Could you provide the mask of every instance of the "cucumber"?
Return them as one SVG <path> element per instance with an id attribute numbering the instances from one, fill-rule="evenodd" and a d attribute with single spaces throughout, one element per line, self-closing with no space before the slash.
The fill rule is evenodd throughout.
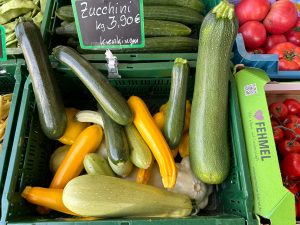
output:
<path id="1" fill-rule="evenodd" d="M 145 46 L 144 48 L 122 49 L 115 49 L 114 52 L 126 53 L 135 52 L 139 53 L 140 52 L 191 52 L 195 52 L 197 51 L 198 43 L 198 39 L 195 39 L 187 37 L 179 37 L 175 36 L 177 37 L 157 37 L 145 38 Z M 83 53 L 103 53 L 106 51 L 104 50 L 91 50 L 81 49 L 79 45 L 77 48 L 78 52 Z"/>
<path id="2" fill-rule="evenodd" d="M 172 71 L 171 86 L 167 109 L 165 115 L 165 121 L 164 125 L 163 130 L 164 135 L 171 149 L 176 149 L 179 145 L 182 137 L 185 121 L 185 112 L 186 98 L 189 69 L 187 60 L 179 58 L 176 58 L 173 67 Z"/>
<path id="3" fill-rule="evenodd" d="M 67 122 L 64 106 L 60 92 L 54 76 L 52 68 L 47 53 L 46 47 L 44 44 L 39 28 L 31 21 L 20 21 L 15 28 L 15 34 L 22 49 L 29 73 L 31 80 L 36 102 L 41 127 L 45 135 L 50 139 L 56 140 L 63 136 Z"/>
<path id="4" fill-rule="evenodd" d="M 68 21 L 70 22 L 74 21 L 74 19 L 73 10 L 71 5 L 68 5 L 60 7 L 55 11 L 55 15 L 60 19 L 64 21 Z"/>
<path id="5" fill-rule="evenodd" d="M 153 20 L 149 20 L 145 19 L 144 28 L 146 37 L 155 36 L 187 36 L 191 34 L 191 29 L 187 26 L 183 24 L 175 22 L 167 21 Z M 54 32 L 58 35 L 60 35 L 72 37 L 78 37 L 75 22 L 70 22 L 72 23 L 66 24 L 65 26 L 57 27 Z"/>
<path id="6" fill-rule="evenodd" d="M 190 157 L 192 169 L 196 177 L 205 183 L 212 184 L 218 184 L 224 181 L 228 175 L 230 166 L 228 136 L 228 89 L 230 66 L 230 58 L 233 45 L 238 29 L 238 25 L 233 6 L 226 1 L 221 1 L 214 9 L 207 14 L 202 24 L 200 31 L 198 55 L 197 59 L 193 98 L 191 113 L 189 134 L 190 136 L 189 144 L 190 150 Z"/>
<path id="7" fill-rule="evenodd" d="M 144 15 L 145 19 L 164 20 L 177 22 L 185 24 L 201 24 L 202 20 L 203 20 L 203 16 L 196 11 L 188 8 L 177 6 L 144 6 Z"/>
<path id="8" fill-rule="evenodd" d="M 132 122 L 132 113 L 125 99 L 114 87 L 110 85 L 108 81 L 101 72 L 97 70 L 84 58 L 77 52 L 73 49 L 69 47 L 63 46 L 58 46 L 53 49 L 53 53 L 54 57 L 62 63 L 70 67 L 71 69 L 79 78 L 90 91 L 97 101 L 108 115 L 116 122 L 122 125 L 126 125 Z"/>
<path id="9" fill-rule="evenodd" d="M 110 176 L 96 175 L 83 175 L 75 178 L 68 183 L 64 189 L 62 199 L 64 204 L 68 209 L 77 214 L 83 216 L 92 216 L 104 218 L 123 217 L 184 217 L 190 215 L 192 208 L 191 200 L 186 195 L 175 193 L 159 188 L 150 185 L 146 185 Z"/>
<path id="10" fill-rule="evenodd" d="M 132 162 L 135 166 L 139 168 L 146 169 L 150 167 L 152 160 L 152 155 L 151 151 L 140 134 L 136 128 L 133 123 L 129 124 L 130 125 L 125 126 L 125 132 L 127 137 L 130 150 L 130 158 Z"/>
<path id="11" fill-rule="evenodd" d="M 204 3 L 200 0 L 175 0 L 177 1 L 171 0 L 144 0 L 143 3 L 146 6 L 156 6 L 160 5 L 169 6 L 178 6 L 190 8 L 199 12 L 202 13 L 205 11 L 205 7 Z"/>
<path id="12" fill-rule="evenodd" d="M 130 153 L 129 149 L 128 142 L 124 129 L 124 127 L 118 124 L 111 119 L 104 111 L 100 106 L 99 111 L 101 115 L 103 121 L 105 138 L 108 156 L 108 160 L 110 165 L 112 169 L 117 175 L 125 177 L 130 173 L 133 167 L 130 158 Z"/>
<path id="13" fill-rule="evenodd" d="M 183 24 L 175 22 L 168 21 L 154 20 L 149 20 L 145 19 L 144 28 L 146 37 L 155 36 L 187 36 L 191 34 L 191 29 L 187 26 Z"/>

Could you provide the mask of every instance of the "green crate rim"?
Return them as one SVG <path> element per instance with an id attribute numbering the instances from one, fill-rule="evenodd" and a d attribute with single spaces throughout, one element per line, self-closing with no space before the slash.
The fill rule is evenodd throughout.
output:
<path id="1" fill-rule="evenodd" d="M 9 114 L 2 147 L 2 151 L 0 154 L 0 193 L 3 193 L 2 186 L 3 188 L 6 177 L 6 173 L 8 166 L 9 160 L 14 139 L 13 140 L 15 130 L 17 117 L 18 117 L 19 109 L 18 105 L 20 104 L 21 94 L 22 96 L 22 90 L 24 82 L 24 78 L 21 73 L 21 66 L 24 65 L 24 60 L 9 60 L 5 62 L 0 64 L 1 67 L 14 66 L 15 68 L 14 72 L 15 84 L 13 90 L 13 95 Z M 1 208 L 2 204 L 1 206 L 0 204 L 0 210 Z"/>

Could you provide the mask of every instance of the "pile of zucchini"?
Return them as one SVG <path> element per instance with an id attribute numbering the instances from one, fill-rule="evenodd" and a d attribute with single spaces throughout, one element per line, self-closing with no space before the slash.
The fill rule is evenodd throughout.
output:
<path id="1" fill-rule="evenodd" d="M 159 169 L 159 182 L 163 184 L 163 188 L 175 188 L 184 184 L 186 180 L 178 181 L 185 176 L 177 174 L 191 174 L 189 170 L 183 171 L 180 165 L 176 164 L 170 145 L 175 149 L 179 146 L 184 133 L 185 110 L 188 70 L 188 62 L 183 59 L 176 59 L 172 73 L 172 85 L 169 99 L 165 115 L 165 132 L 163 133 L 157 125 L 143 100 L 136 96 L 132 96 L 127 100 L 111 85 L 103 74 L 97 70 L 82 56 L 72 48 L 64 46 L 58 46 L 53 49 L 53 56 L 61 63 L 67 66 L 78 77 L 91 93 L 98 104 L 98 111 L 82 112 L 80 117 L 75 109 L 65 108 L 47 53 L 46 48 L 38 28 L 32 21 L 19 21 L 15 30 L 18 41 L 22 49 L 31 80 L 41 127 L 44 134 L 51 140 L 57 140 L 61 143 L 71 145 L 67 147 L 63 147 L 67 152 L 57 169 L 48 187 L 36 187 L 26 186 L 21 195 L 29 202 L 39 206 L 39 212 L 47 213 L 50 209 L 72 215 L 104 217 L 125 217 L 129 216 L 140 217 L 184 217 L 190 215 L 193 209 L 190 195 L 185 192 L 168 191 L 158 187 L 147 185 L 145 174 L 151 174 L 154 157 Z M 107 159 L 87 154 L 96 152 L 100 146 L 104 135 Z M 143 180 L 143 184 L 122 179 L 132 173 L 134 165 L 137 169 L 139 175 L 135 175 Z M 200 188 L 202 194 L 201 203 L 206 205 L 208 196 L 211 192 Z M 85 165 L 88 175 L 80 176 Z M 195 185 L 190 185 L 185 188 L 186 192 Z M 151 193 L 151 200 L 145 200 Z M 205 184 L 201 183 L 201 187 L 208 188 Z M 102 174 L 98 173 L 99 169 Z"/>
<path id="2" fill-rule="evenodd" d="M 197 33 L 202 22 L 205 9 L 204 3 L 200 0 L 144 0 L 144 16 L 145 46 L 144 48 L 134 49 L 118 50 L 124 52 L 196 52 L 198 47 L 198 37 Z M 62 21 L 60 26 L 55 29 L 55 34 L 69 37 L 67 42 L 70 47 L 77 48 L 78 51 L 82 53 L 98 52 L 100 51 L 84 50 L 79 47 L 79 43 L 71 5 L 59 7 L 56 11 L 56 16 Z"/>
<path id="3" fill-rule="evenodd" d="M 6 38 L 6 48 L 12 48 L 17 47 L 17 39 L 15 33 L 15 28 L 19 17 L 27 18 L 31 18 L 36 25 L 39 27 L 43 19 L 43 16 L 46 5 L 46 0 L 0 0 L 0 24 L 4 26 L 5 30 Z"/>

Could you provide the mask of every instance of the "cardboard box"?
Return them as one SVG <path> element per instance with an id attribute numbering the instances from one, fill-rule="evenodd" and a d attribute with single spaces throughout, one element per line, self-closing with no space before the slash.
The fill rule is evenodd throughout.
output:
<path id="1" fill-rule="evenodd" d="M 269 115 L 267 98 L 271 101 L 281 100 L 286 95 L 293 95 L 297 94 L 300 98 L 300 83 L 271 83 L 267 74 L 262 70 L 255 68 L 251 68 L 247 67 L 235 73 L 235 77 L 237 84 L 237 88 L 240 106 L 247 151 L 250 172 L 254 197 L 254 211 L 256 215 L 270 220 L 272 225 L 296 225 L 295 204 L 295 196 L 283 186 L 274 138 Z"/>

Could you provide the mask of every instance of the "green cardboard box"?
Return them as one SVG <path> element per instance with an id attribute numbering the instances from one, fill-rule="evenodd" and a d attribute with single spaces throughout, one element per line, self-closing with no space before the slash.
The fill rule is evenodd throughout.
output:
<path id="1" fill-rule="evenodd" d="M 291 83 L 271 83 L 267 74 L 261 69 L 247 67 L 235 73 L 235 77 L 236 81 L 245 138 L 250 172 L 254 197 L 254 210 L 255 214 L 261 217 L 269 219 L 272 225 L 296 225 L 295 204 L 295 198 L 293 194 L 284 187 L 282 182 L 278 158 L 268 109 L 268 105 L 272 101 L 281 100 L 288 94 L 297 94 L 300 101 L 300 83 L 294 83 L 292 86 Z"/>

